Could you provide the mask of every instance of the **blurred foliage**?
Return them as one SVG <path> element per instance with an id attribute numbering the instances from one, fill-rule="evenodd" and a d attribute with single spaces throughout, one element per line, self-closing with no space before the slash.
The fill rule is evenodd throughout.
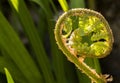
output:
<path id="1" fill-rule="evenodd" d="M 14 83 L 14 82 L 11 75 L 7 69 L 8 68 L 4 68 L 6 74 L 7 82 L 10 83 Z"/>

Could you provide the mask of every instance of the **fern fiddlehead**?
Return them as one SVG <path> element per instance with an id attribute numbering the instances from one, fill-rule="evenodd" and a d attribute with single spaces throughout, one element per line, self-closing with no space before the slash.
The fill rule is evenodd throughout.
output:
<path id="1" fill-rule="evenodd" d="M 106 83 L 107 81 L 107 80 L 104 76 L 97 74 L 95 70 L 93 69 L 92 69 L 84 63 L 84 59 L 85 57 L 102 58 L 109 54 L 112 49 L 113 40 L 113 36 L 110 28 L 109 25 L 103 16 L 99 13 L 92 10 L 80 8 L 76 8 L 78 9 L 73 9 L 66 12 L 62 15 L 60 16 L 56 24 L 55 29 L 55 38 L 59 47 L 71 62 L 72 62 L 81 70 L 92 79 L 93 82 L 100 83 Z"/>

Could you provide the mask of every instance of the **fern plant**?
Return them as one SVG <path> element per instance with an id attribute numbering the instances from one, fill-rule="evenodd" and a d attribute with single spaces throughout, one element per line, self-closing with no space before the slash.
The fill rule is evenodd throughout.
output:
<path id="1" fill-rule="evenodd" d="M 11 81 L 12 83 L 14 79 L 14 83 L 90 83 L 91 81 L 87 76 L 76 69 L 73 64 L 69 63 L 66 59 L 63 54 L 58 48 L 55 42 L 54 33 L 53 28 L 54 30 L 55 24 L 54 18 L 58 13 L 58 11 L 56 6 L 53 1 L 54 0 L 33 0 L 29 1 L 21 0 L 8 0 L 8 3 L 10 6 L 11 11 L 8 13 L 11 19 L 6 18 L 6 13 L 5 15 L 3 11 L 5 7 L 1 4 L 3 0 L 0 1 L 0 75 L 2 74 L 3 76 L 4 72 L 4 68 L 8 68 L 9 72 L 5 69 L 6 74 L 8 82 L 8 83 Z M 62 33 L 60 37 L 64 37 L 65 39 L 70 41 L 62 42 L 69 47 L 76 47 L 78 45 L 70 44 L 70 42 L 74 42 L 74 38 L 73 37 L 75 33 L 80 31 L 81 30 L 76 30 L 77 28 L 78 17 L 74 17 L 67 18 L 65 25 L 66 27 L 63 28 L 62 29 Z M 86 59 L 84 56 L 81 56 L 82 52 L 83 54 L 84 52 L 79 51 L 79 47 L 77 47 L 78 49 L 79 54 L 77 56 L 77 60 L 76 58 L 72 56 L 77 62 L 79 57 L 84 57 L 82 60 L 85 58 L 85 63 L 93 68 L 95 68 L 97 77 L 96 79 L 96 76 L 88 75 L 94 81 L 95 81 L 100 77 L 99 81 L 107 81 L 105 80 L 101 80 L 102 75 L 100 76 L 101 70 L 100 72 L 99 64 L 98 60 L 95 58 L 96 59 L 88 58 Z M 67 0 L 59 0 L 59 3 L 66 9 L 62 9 L 66 12 L 71 8 L 81 7 L 85 7 L 84 0 L 70 0 L 70 5 L 69 7 L 66 1 Z M 19 35 L 19 27 L 23 28 L 22 29 L 22 32 L 26 38 L 28 42 L 26 43 L 30 46 L 27 49 L 21 38 Z M 44 45 L 46 42 L 44 42 L 46 34 L 49 36 L 49 40 L 47 43 L 49 42 L 50 45 L 48 49 L 46 49 L 50 51 L 48 54 Z M 30 12 L 31 9 L 35 14 L 36 15 L 38 16 L 37 21 L 32 18 L 32 14 Z M 0 80 L 0 82 L 5 83 L 6 83 L 6 80 L 1 80 L 3 77 Z M 98 54 L 96 57 L 101 57 L 101 55 L 100 54 L 96 53 L 94 54 Z M 9 73 L 10 72 L 13 78 L 13 80 L 12 79 Z M 73 26 L 77 26 L 75 28 L 71 27 L 71 25 Z M 95 35 L 93 38 L 94 41 L 94 38 L 97 39 Z M 93 23 L 94 25 L 94 21 L 90 19 Z M 81 44 L 78 42 L 76 42 L 76 44 Z M 91 72 L 90 68 L 87 70 Z M 100 41 L 104 41 L 103 37 L 103 40 L 97 40 Z M 31 5 L 30 9 L 28 5 Z M 72 25 L 71 22 L 72 21 L 74 25 Z M 79 41 L 80 37 L 79 37 L 77 41 Z M 86 40 L 88 38 L 82 38 Z M 106 38 L 105 38 L 106 41 L 108 39 Z M 69 25 L 70 27 L 68 28 L 67 28 Z M 95 40 L 95 41 L 93 42 L 98 42 Z M 91 54 L 90 56 L 87 57 L 91 57 Z M 72 18 L 73 20 L 70 19 Z M 89 25 L 84 25 L 87 26 Z M 109 32 L 109 27 L 108 30 Z M 108 40 L 110 39 L 109 37 Z M 112 43 L 112 38 L 111 41 Z"/>
<path id="2" fill-rule="evenodd" d="M 68 59 L 69 60 L 75 64 L 80 70 L 87 75 L 88 75 L 88 77 L 92 79 L 92 82 L 101 83 L 107 83 L 111 78 L 110 79 L 106 79 L 102 74 L 97 74 L 95 70 L 86 65 L 84 61 L 86 57 L 89 57 L 100 58 L 104 57 L 109 54 L 112 48 L 113 40 L 113 38 L 111 30 L 107 22 L 104 17 L 100 14 L 92 10 L 86 9 L 77 8 L 75 9 L 69 10 L 69 11 L 64 13 L 64 14 L 60 16 L 56 24 L 55 31 L 55 36 L 57 43 L 59 47 L 67 57 Z"/>

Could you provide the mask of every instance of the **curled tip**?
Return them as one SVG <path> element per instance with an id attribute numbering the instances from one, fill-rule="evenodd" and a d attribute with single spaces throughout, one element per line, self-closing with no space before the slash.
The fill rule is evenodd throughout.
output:
<path id="1" fill-rule="evenodd" d="M 80 56 L 93 57 L 101 58 L 104 57 L 109 54 L 112 48 L 113 41 L 113 37 L 112 32 L 107 21 L 105 19 L 101 14 L 95 11 L 87 9 L 81 8 L 75 8 L 77 9 L 72 9 L 67 12 L 66 12 L 60 16 L 56 24 L 55 31 L 55 37 L 58 45 L 62 51 L 66 54 L 64 50 L 62 49 L 67 48 L 67 52 L 68 51 L 72 54 L 76 56 Z"/>

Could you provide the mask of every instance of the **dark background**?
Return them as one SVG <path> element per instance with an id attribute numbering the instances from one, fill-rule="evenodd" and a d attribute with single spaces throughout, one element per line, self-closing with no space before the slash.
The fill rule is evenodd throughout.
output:
<path id="1" fill-rule="evenodd" d="M 108 21 L 113 32 L 114 40 L 113 49 L 110 55 L 105 58 L 101 59 L 100 60 L 100 61 L 102 68 L 103 73 L 111 74 L 112 75 L 114 79 L 112 83 L 120 83 L 120 0 L 97 0 L 96 4 L 97 10 L 98 11 L 102 13 L 103 15 L 107 20 Z"/>

